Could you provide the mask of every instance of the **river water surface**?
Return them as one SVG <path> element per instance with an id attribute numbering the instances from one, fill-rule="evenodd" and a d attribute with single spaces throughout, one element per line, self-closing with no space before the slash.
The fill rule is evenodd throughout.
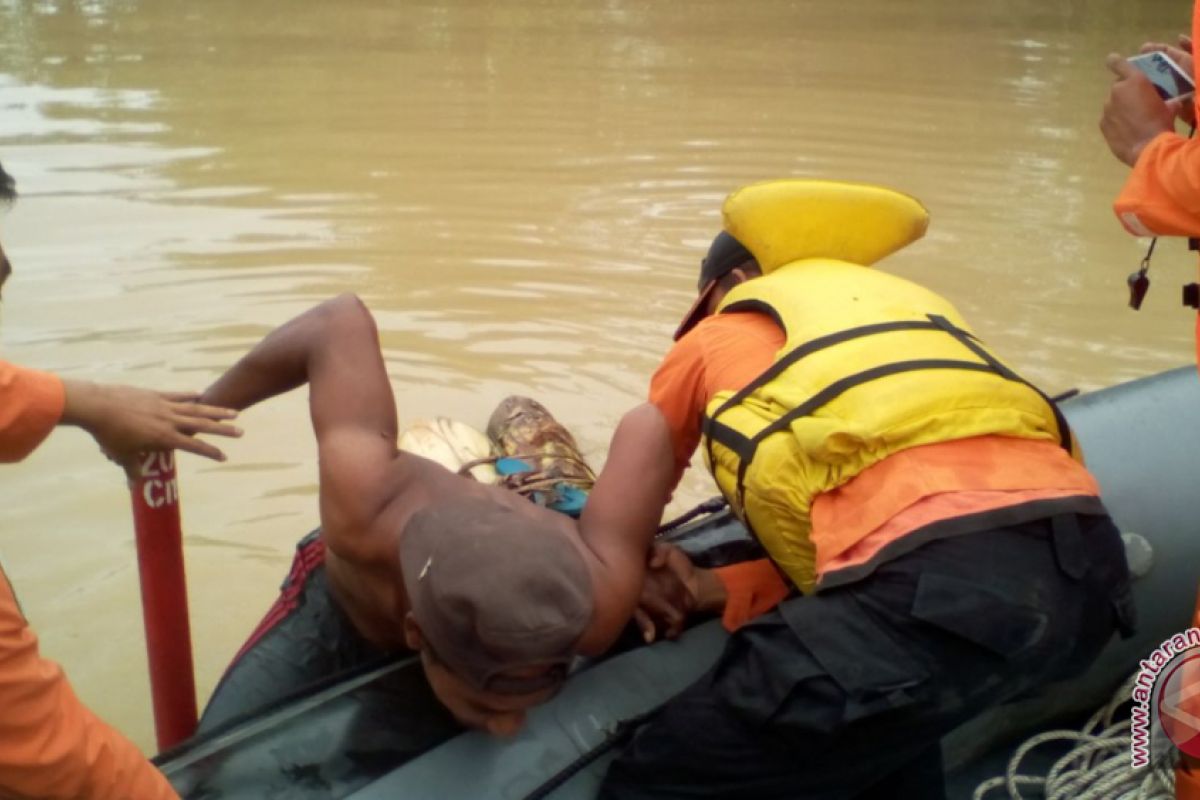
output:
<path id="1" fill-rule="evenodd" d="M 1100 387 L 1188 362 L 1191 320 L 1176 298 L 1193 262 L 1178 240 L 1160 243 L 1154 286 L 1140 314 L 1125 309 L 1124 281 L 1146 245 L 1122 233 L 1108 208 L 1126 170 L 1111 158 L 1096 126 L 1108 82 L 1103 57 L 1186 29 L 1189 4 L 1132 0 L 1117 4 L 1031 0 L 863 0 L 850 6 L 825 0 L 653 3 L 607 0 L 461 0 L 457 2 L 157 0 L 0 0 L 0 161 L 17 177 L 23 198 L 0 221 L 0 235 L 16 267 L 0 309 L 0 357 L 72 377 L 201 390 L 272 327 L 336 292 L 356 291 L 376 313 L 402 422 L 444 413 L 482 427 L 495 403 L 511 392 L 535 395 L 574 431 L 598 466 L 618 416 L 638 401 L 694 290 L 697 264 L 718 226 L 721 198 L 742 183 L 776 177 L 824 177 L 883 183 L 917 196 L 932 211 L 930 234 L 883 265 L 949 295 L 993 347 L 1049 392 Z M 84 701 L 150 751 L 153 743 L 130 516 L 122 477 L 78 431 L 63 430 L 0 480 L 0 554 L 47 654 L 63 663 Z M 315 452 L 302 391 L 244 413 L 245 439 L 226 444 L 226 465 L 181 456 L 180 474 L 200 700 L 278 590 L 295 541 L 317 523 Z M 702 471 L 688 476 L 673 505 L 680 510 L 714 493 Z"/>

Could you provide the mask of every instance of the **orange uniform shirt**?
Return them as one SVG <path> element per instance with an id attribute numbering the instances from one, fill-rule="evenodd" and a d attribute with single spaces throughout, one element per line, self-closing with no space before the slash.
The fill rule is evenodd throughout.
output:
<path id="1" fill-rule="evenodd" d="M 818 588 L 834 585 L 870 571 L 881 560 L 917 546 L 917 541 L 902 542 L 908 534 L 941 522 L 1047 499 L 1090 497 L 1100 509 L 1095 479 L 1056 443 L 993 436 L 913 447 L 871 466 L 844 485 L 815 497 L 812 510 L 812 538 L 827 560 L 818 563 Z M 706 406 L 718 392 L 741 389 L 769 367 L 786 340 L 783 332 L 768 316 L 751 313 L 710 315 L 673 346 L 652 379 L 649 400 L 664 414 L 671 432 L 677 483 L 701 439 L 701 423 Z M 785 580 L 765 561 L 718 570 L 729 595 L 724 621 L 730 630 L 774 606 L 790 592 Z M 1021 462 L 1022 470 L 989 470 L 987 464 Z"/>
<path id="2" fill-rule="evenodd" d="M 17 462 L 28 456 L 46 437 L 61 419 L 65 398 L 62 382 L 54 375 L 23 368 L 0 361 L 0 462 Z"/>
<path id="3" fill-rule="evenodd" d="M 55 798 L 89 800 L 177 800 L 178 794 L 130 741 L 94 715 L 77 698 L 58 665 L 39 656 L 37 639 L 24 617 L 4 573 L 0 569 L 0 797 Z M 64 401 L 63 385 L 57 377 L 0 362 L 0 461 L 17 461 L 33 450 L 60 420 Z"/>
<path id="4" fill-rule="evenodd" d="M 1135 236 L 1200 236 L 1200 139 L 1184 137 L 1174 132 L 1163 132 L 1154 138 L 1142 151 L 1114 203 L 1114 210 L 1124 227 Z"/>

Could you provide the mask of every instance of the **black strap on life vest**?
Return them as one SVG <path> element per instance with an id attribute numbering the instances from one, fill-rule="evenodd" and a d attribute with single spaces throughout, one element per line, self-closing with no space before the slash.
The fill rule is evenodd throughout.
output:
<path id="1" fill-rule="evenodd" d="M 965 336 L 966 332 L 958 328 L 940 315 L 929 315 L 931 319 L 979 357 L 984 360 L 1006 379 L 1023 384 L 1037 394 L 1050 408 L 1059 432 L 1060 443 L 1068 453 L 1072 453 L 1072 436 L 1068 423 L 1057 403 L 1040 389 L 997 360 L 993 355 L 982 347 L 973 337 Z"/>
<path id="2" fill-rule="evenodd" d="M 702 423 L 702 431 L 707 439 L 709 463 L 714 465 L 713 442 L 719 442 L 739 456 L 737 480 L 737 508 L 744 514 L 745 475 L 758 447 L 768 436 L 786 429 L 793 421 L 812 414 L 850 389 L 867 382 L 900 373 L 932 369 L 953 369 L 992 373 L 1027 386 L 1037 393 L 1052 409 L 1063 445 L 1070 452 L 1071 437 L 1065 418 L 1049 397 L 997 360 L 981 346 L 972 334 L 956 326 L 944 317 L 930 314 L 925 321 L 901 321 L 866 325 L 841 331 L 806 342 L 789 352 L 719 407 L 711 416 L 706 414 Z M 894 362 L 867 369 L 837 380 L 766 426 L 751 438 L 720 422 L 717 417 L 775 378 L 784 370 L 806 356 L 831 346 L 862 337 L 902 330 L 940 330 L 952 335 L 983 362 L 952 359 L 918 359 Z"/>
<path id="3" fill-rule="evenodd" d="M 875 323 L 847 329 L 813 339 L 798 346 L 776 361 L 762 373 L 728 399 L 710 415 L 705 414 L 702 430 L 706 434 L 709 463 L 714 463 L 712 445 L 714 437 L 739 453 L 747 447 L 751 453 L 757 445 L 751 445 L 746 437 L 716 421 L 716 417 L 733 407 L 740 404 L 755 391 L 773 380 L 796 363 L 809 355 L 856 338 L 891 332 L 945 329 L 930 319 Z M 758 301 L 742 301 L 723 309 L 723 313 L 732 311 L 743 310 L 742 306 Z M 720 437 L 711 436 L 711 430 L 721 428 Z M 968 338 L 973 336 L 967 331 L 955 328 Z M 834 399 L 830 397 L 825 402 Z"/>

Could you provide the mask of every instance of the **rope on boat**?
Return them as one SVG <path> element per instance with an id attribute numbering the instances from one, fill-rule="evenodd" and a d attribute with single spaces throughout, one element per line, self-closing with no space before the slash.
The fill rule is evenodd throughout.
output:
<path id="1" fill-rule="evenodd" d="M 681 515 L 661 525 L 658 529 L 656 535 L 662 535 L 675 529 L 703 514 L 711 514 L 721 511 L 728 503 L 722 495 L 707 500 Z"/>
<path id="2" fill-rule="evenodd" d="M 992 793 L 1001 789 L 1001 800 L 1030 800 L 1034 797 L 1042 797 L 1046 800 L 1174 800 L 1174 753 L 1169 749 L 1146 768 L 1135 770 L 1130 766 L 1130 719 L 1114 720 L 1119 710 L 1128 703 L 1136 675 L 1131 676 L 1114 694 L 1109 702 L 1095 713 L 1079 731 L 1065 730 L 1050 731 L 1030 738 L 1019 747 L 1009 762 L 1005 775 L 992 778 L 980 784 L 973 793 L 973 800 L 987 800 L 998 797 Z M 1045 776 L 1020 773 L 1022 762 L 1034 749 L 1051 742 L 1073 742 L 1072 749 L 1056 762 Z M 1023 796 L 1021 788 L 1037 793 Z"/>

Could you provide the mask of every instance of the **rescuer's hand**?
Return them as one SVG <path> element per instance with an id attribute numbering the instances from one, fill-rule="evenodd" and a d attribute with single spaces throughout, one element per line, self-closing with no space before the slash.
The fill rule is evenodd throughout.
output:
<path id="1" fill-rule="evenodd" d="M 689 615 L 695 610 L 720 612 L 723 608 L 725 596 L 724 586 L 712 571 L 695 567 L 685 552 L 673 545 L 657 542 L 652 548 L 648 561 L 645 580 L 634 616 L 646 642 L 652 642 L 659 635 L 673 639 L 681 633 Z"/>
<path id="2" fill-rule="evenodd" d="M 1179 98 L 1166 101 L 1161 99 L 1149 79 L 1123 57 L 1114 53 L 1107 57 L 1107 66 L 1117 77 L 1110 90 L 1100 123 L 1100 129 L 1113 154 L 1126 165 L 1133 166 L 1141 152 L 1150 141 L 1163 132 L 1174 131 L 1174 121 L 1185 101 Z"/>
<path id="3" fill-rule="evenodd" d="M 123 466 L 132 478 L 138 453 L 179 449 L 219 461 L 225 460 L 225 455 L 216 447 L 196 437 L 197 433 L 234 437 L 241 436 L 241 430 L 226 423 L 238 416 L 235 410 L 195 403 L 195 394 L 179 393 L 162 393 L 134 387 L 64 380 L 66 396 L 62 423 L 80 426 L 92 435 L 108 457 Z"/>
<path id="4" fill-rule="evenodd" d="M 1180 35 L 1178 39 L 1178 46 L 1157 42 L 1146 42 L 1140 49 L 1139 53 L 1163 52 L 1184 70 L 1188 76 L 1195 77 L 1192 42 L 1190 36 Z M 1189 126 L 1196 125 L 1194 102 L 1185 101 L 1179 106 L 1178 118 Z"/>

